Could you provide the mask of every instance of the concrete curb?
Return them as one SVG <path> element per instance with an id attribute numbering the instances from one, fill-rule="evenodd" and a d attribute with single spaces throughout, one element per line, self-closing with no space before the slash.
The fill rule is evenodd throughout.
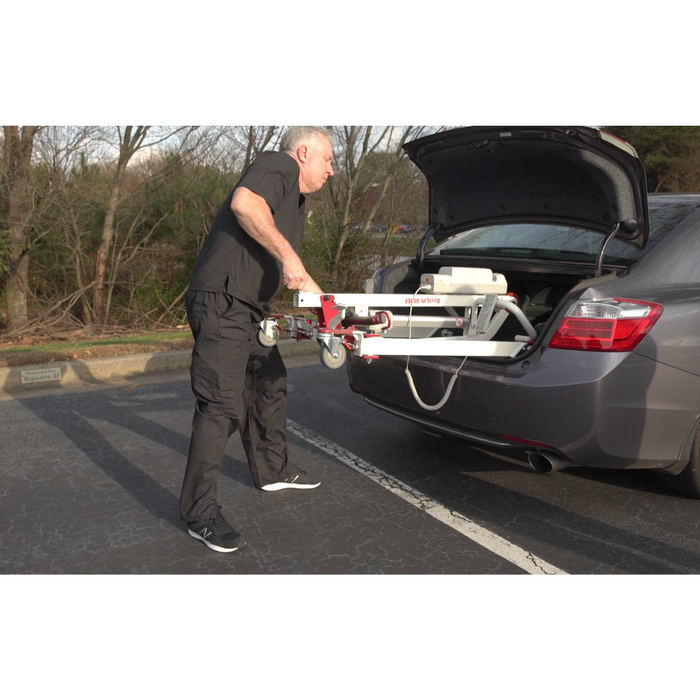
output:
<path id="1" fill-rule="evenodd" d="M 191 350 L 187 349 L 82 360 L 62 361 L 35 365 L 0 368 L 0 393 L 12 396 L 27 395 L 35 391 L 58 388 L 107 384 L 119 381 L 134 381 L 147 375 L 187 371 L 190 365 Z M 282 358 L 318 353 L 317 343 L 288 339 L 277 342 Z"/>

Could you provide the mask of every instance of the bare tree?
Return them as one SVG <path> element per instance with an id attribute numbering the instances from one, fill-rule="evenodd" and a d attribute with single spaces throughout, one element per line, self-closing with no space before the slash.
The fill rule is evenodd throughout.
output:
<path id="1" fill-rule="evenodd" d="M 115 217 L 120 198 L 122 184 L 127 167 L 136 153 L 145 148 L 152 148 L 184 132 L 190 132 L 196 127 L 181 127 L 173 130 L 163 129 L 156 129 L 154 138 L 147 139 L 152 126 L 118 126 L 116 130 L 118 141 L 118 155 L 107 202 L 103 227 L 95 258 L 92 292 L 92 308 L 94 316 L 99 323 L 104 323 L 106 319 L 104 313 L 105 281 L 109 254 L 115 235 Z"/>
<path id="2" fill-rule="evenodd" d="M 330 265 L 330 277 L 335 282 L 339 281 L 339 270 L 345 248 L 354 228 L 361 237 L 366 235 L 392 182 L 405 155 L 403 145 L 409 140 L 419 136 L 425 127 L 401 127 L 387 126 L 379 129 L 371 126 L 347 126 L 334 129 L 337 159 L 336 177 L 331 180 L 330 193 L 338 218 L 338 238 Z M 362 208 L 361 203 L 371 201 L 368 212 L 362 211 L 362 219 L 359 223 L 354 216 Z"/>
<path id="3" fill-rule="evenodd" d="M 123 171 L 118 183 L 118 203 L 111 222 L 112 236 L 102 280 L 95 276 L 97 244 L 104 245 L 105 213 L 115 189 L 115 160 L 108 130 L 85 127 L 46 127 L 35 141 L 33 167 L 37 188 L 45 204 L 33 219 L 33 241 L 46 236 L 46 243 L 31 260 L 29 296 L 35 307 L 31 323 L 35 330 L 62 322 L 106 325 L 116 318 L 126 325 L 143 314 L 142 302 L 150 296 L 158 296 L 158 270 L 176 269 L 171 258 L 199 245 L 210 223 L 212 208 L 220 205 L 220 195 L 212 191 L 225 177 L 219 169 L 219 155 L 216 151 L 224 129 L 216 127 L 189 127 L 176 130 L 151 128 L 148 139 Z M 167 297 L 149 312 L 151 318 L 162 315 L 164 308 L 173 307 L 173 294 L 168 289 Z M 99 282 L 103 288 L 101 313 L 95 314 L 93 290 Z M 127 308 L 138 290 L 137 308 Z M 185 289 L 178 289 L 175 301 L 180 300 Z M 177 317 L 181 310 L 176 308 L 170 316 Z M 114 295 L 115 284 L 119 286 L 119 294 Z"/>
<path id="4" fill-rule="evenodd" d="M 7 216 L 6 233 L 8 248 L 8 275 L 5 289 L 7 305 L 8 327 L 13 331 L 28 324 L 28 308 L 27 304 L 28 286 L 30 220 L 31 212 L 30 181 L 32 153 L 34 138 L 38 128 L 34 126 L 3 126 L 4 137 L 2 169 L 2 184 L 4 204 Z"/>
<path id="5" fill-rule="evenodd" d="M 122 132 L 122 127 L 116 127 L 119 138 L 119 154 L 106 207 L 104 225 L 96 253 L 95 262 L 93 294 L 93 312 L 98 319 L 102 319 L 102 313 L 104 293 L 104 279 L 106 274 L 108 254 L 115 234 L 114 221 L 119 198 L 122 181 L 127 165 L 136 152 L 144 146 L 150 126 L 126 126 Z"/>
<path id="6" fill-rule="evenodd" d="M 181 322 L 184 311 L 182 299 L 196 254 L 217 210 L 243 168 L 264 150 L 278 149 L 283 126 L 173 127 L 139 126 L 115 127 L 5 127 L 0 138 L 0 176 L 4 196 L 0 208 L 0 264 L 8 321 L 16 334 L 69 324 L 153 327 Z M 370 233 L 371 222 L 417 222 L 407 211 L 425 195 L 417 183 L 416 170 L 406 161 L 401 145 L 421 132 L 419 127 L 364 127 L 334 127 L 336 175 L 324 189 L 308 198 L 305 247 L 316 278 L 354 286 L 367 268 L 404 251 L 408 242 L 388 235 L 382 240 Z"/>
<path id="7" fill-rule="evenodd" d="M 224 138 L 222 141 L 228 149 L 228 154 L 240 172 L 244 171 L 256 157 L 264 151 L 275 150 L 279 147 L 279 142 L 282 132 L 282 126 L 261 126 L 249 125 L 247 126 L 233 126 L 226 129 Z"/>

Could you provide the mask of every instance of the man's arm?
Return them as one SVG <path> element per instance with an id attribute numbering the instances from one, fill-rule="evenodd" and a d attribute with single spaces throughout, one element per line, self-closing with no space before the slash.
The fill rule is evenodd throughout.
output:
<path id="1" fill-rule="evenodd" d="M 235 190 L 231 204 L 231 209 L 243 229 L 275 258 L 282 266 L 283 282 L 287 288 L 313 293 L 322 293 L 321 289 L 307 273 L 301 260 L 287 240 L 275 226 L 273 216 L 265 199 L 248 189 L 241 186 Z"/>

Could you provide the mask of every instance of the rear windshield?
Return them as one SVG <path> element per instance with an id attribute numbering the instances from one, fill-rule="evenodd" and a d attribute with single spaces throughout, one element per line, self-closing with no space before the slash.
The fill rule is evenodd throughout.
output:
<path id="1" fill-rule="evenodd" d="M 594 263 L 605 238 L 601 233 L 579 228 L 541 224 L 503 224 L 472 229 L 449 239 L 431 250 L 429 255 L 445 254 L 449 255 L 460 254 L 477 256 L 532 258 L 540 260 L 572 261 Z M 645 251 L 640 251 L 621 240 L 613 240 L 607 248 L 605 259 L 607 263 L 628 265 L 642 257 L 663 239 L 665 235 L 686 218 L 700 209 L 700 202 L 655 202 L 649 201 L 650 236 Z"/>

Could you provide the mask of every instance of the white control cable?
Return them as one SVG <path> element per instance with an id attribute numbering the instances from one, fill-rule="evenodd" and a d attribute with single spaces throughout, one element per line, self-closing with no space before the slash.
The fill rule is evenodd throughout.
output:
<path id="1" fill-rule="evenodd" d="M 425 403 L 421 400 L 416 389 L 412 375 L 409 368 L 410 354 L 407 359 L 405 372 L 413 395 L 417 403 L 424 409 L 430 411 L 437 411 L 445 405 L 450 396 L 458 375 L 467 358 L 466 355 L 463 359 L 461 364 L 453 374 L 447 387 L 445 394 L 440 402 L 432 406 Z M 409 311 L 409 316 L 408 327 L 409 335 L 408 339 L 411 340 L 412 320 L 412 312 L 416 296 L 421 290 L 430 288 L 429 284 L 421 284 L 413 295 Z"/>

